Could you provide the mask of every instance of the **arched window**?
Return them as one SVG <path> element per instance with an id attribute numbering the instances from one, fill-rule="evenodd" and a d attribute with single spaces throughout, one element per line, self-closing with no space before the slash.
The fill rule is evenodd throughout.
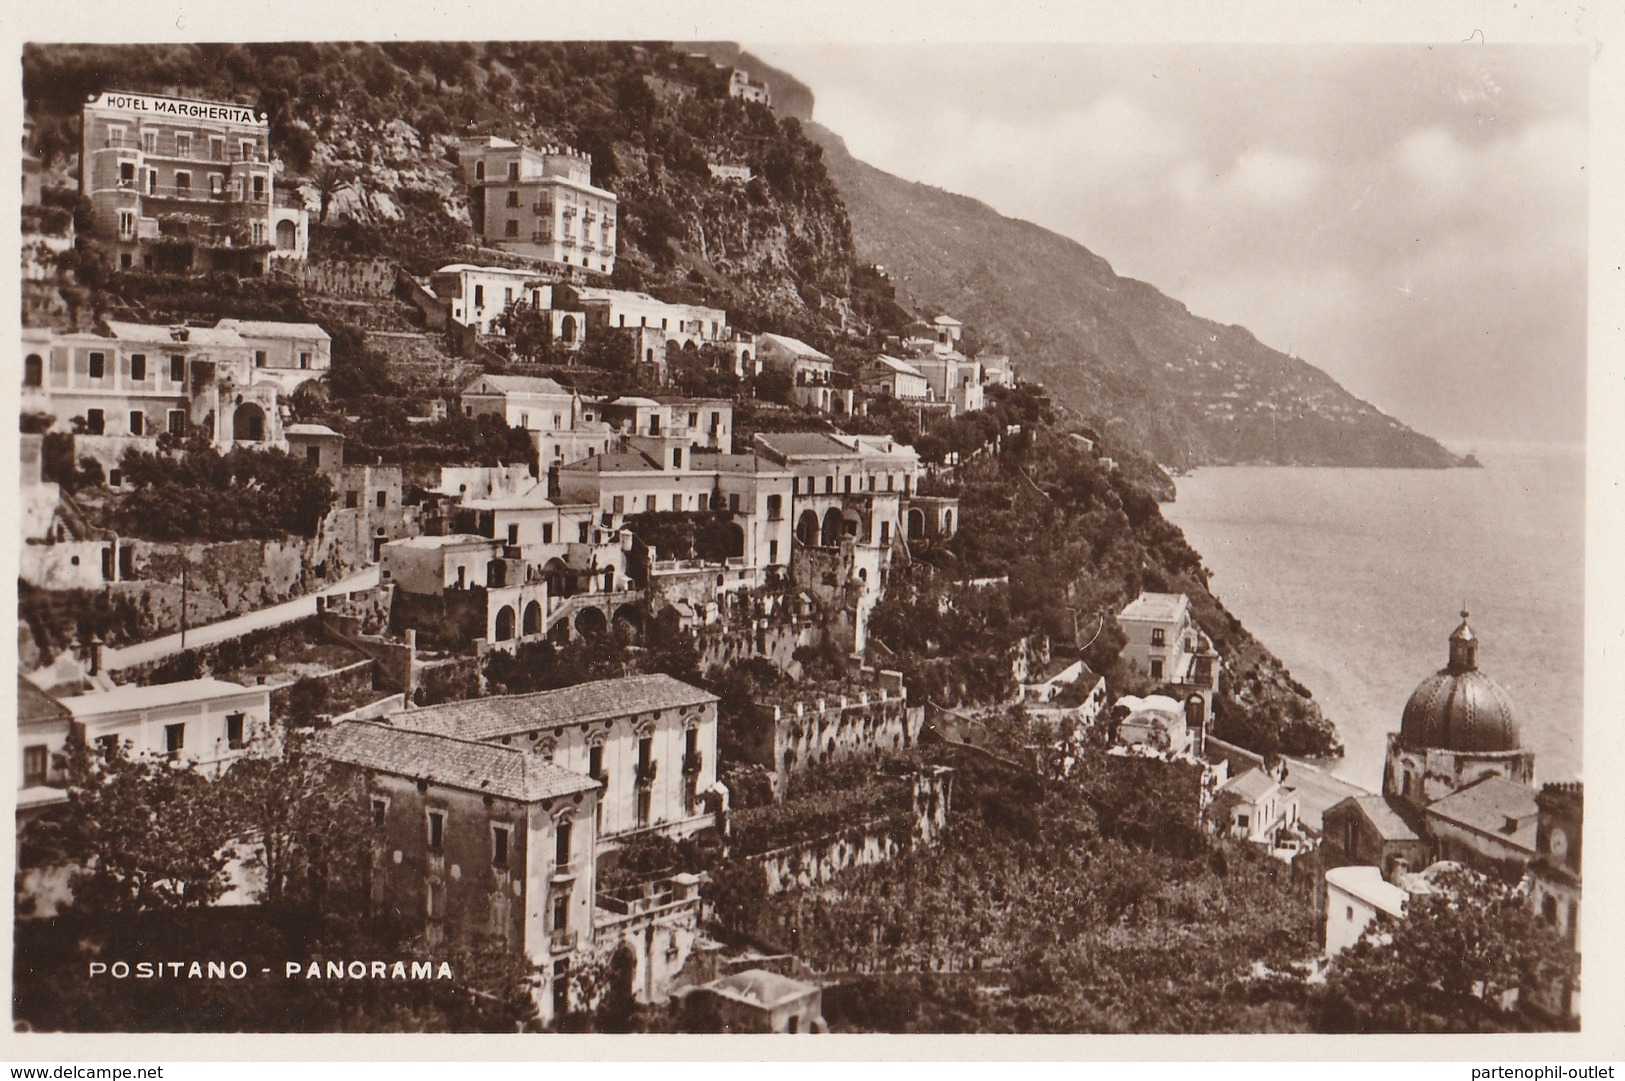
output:
<path id="1" fill-rule="evenodd" d="M 24 385 L 30 387 L 39 387 L 43 385 L 43 358 L 38 354 L 30 354 L 25 358 Z"/>

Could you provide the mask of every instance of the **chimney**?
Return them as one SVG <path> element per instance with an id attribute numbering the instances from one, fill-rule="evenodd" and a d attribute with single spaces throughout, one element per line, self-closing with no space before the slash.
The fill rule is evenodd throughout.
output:
<path id="1" fill-rule="evenodd" d="M 87 653 L 88 659 L 88 674 L 92 676 L 98 675 L 102 671 L 104 642 L 98 634 L 94 634 L 90 640 Z"/>

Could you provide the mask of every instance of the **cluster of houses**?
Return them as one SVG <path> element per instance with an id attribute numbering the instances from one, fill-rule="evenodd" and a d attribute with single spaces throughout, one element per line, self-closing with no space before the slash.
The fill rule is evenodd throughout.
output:
<path id="1" fill-rule="evenodd" d="M 213 446 L 284 449 L 332 479 L 339 503 L 322 527 L 377 566 L 378 580 L 338 605 L 384 614 L 376 643 L 484 654 L 667 620 L 700 632 L 780 588 L 798 611 L 814 606 L 840 651 L 860 659 L 892 565 L 914 545 L 951 539 L 959 525 L 956 499 L 921 492 L 926 473 L 915 450 L 890 438 L 811 431 L 763 432 L 736 446 L 731 400 L 677 395 L 591 397 L 540 374 L 481 374 L 462 387 L 455 407 L 526 432 L 539 467 L 448 467 L 411 497 L 400 469 L 346 463 L 340 432 L 291 420 L 290 399 L 332 367 L 331 338 L 316 324 L 221 319 L 212 328 L 105 321 L 90 333 L 23 330 L 22 411 L 51 418 L 41 429 L 74 434 L 76 456 L 97 460 L 116 489 L 124 451 L 200 434 Z M 616 956 L 641 1001 L 697 996 L 736 1030 L 820 1030 L 818 987 L 789 975 L 730 964 L 702 930 L 700 880 L 691 874 L 604 891 L 598 876 L 635 839 L 726 832 L 729 793 L 717 780 L 717 696 L 660 675 L 606 680 L 555 691 L 420 705 L 409 687 L 318 732 L 311 746 L 366 781 L 380 849 L 373 901 L 422 915 L 429 943 L 494 935 L 545 973 L 538 1001 L 543 1022 L 584 1004 L 580 974 Z M 1267 762 L 1210 736 L 1222 664 L 1184 594 L 1145 592 L 1120 612 L 1125 662 L 1148 677 L 1156 693 L 1121 696 L 1109 710 L 1114 754 L 1188 762 L 1202 767 L 1201 814 L 1211 827 L 1290 863 L 1311 852 L 1320 862 L 1328 955 L 1354 943 L 1380 913 L 1401 918 L 1406 898 L 1437 888 L 1439 860 L 1492 866 L 1527 879 L 1530 904 L 1572 941 L 1579 925 L 1581 787 L 1534 784 L 1534 754 L 1521 747 L 1510 699 L 1476 669 L 1477 641 L 1465 619 L 1450 640 L 1450 664 L 1417 688 L 1390 743 L 1380 795 L 1336 786 L 1307 764 Z M 983 409 L 987 386 L 1015 384 L 1009 357 L 965 354 L 962 324 L 945 314 L 917 325 L 845 380 L 829 356 L 793 337 L 731 328 L 727 311 L 588 284 L 614 272 L 618 197 L 591 183 L 591 158 L 566 147 L 531 148 L 492 136 L 462 140 L 459 165 L 480 237 L 533 267 L 445 265 L 424 286 L 451 322 L 483 338 L 503 336 L 507 314 L 524 304 L 559 353 L 578 352 L 595 335 L 624 331 L 638 360 L 665 385 L 678 358 L 701 356 L 739 378 L 784 373 L 795 405 L 851 416 L 876 396 L 951 415 Z M 243 106 L 108 91 L 85 105 L 82 185 L 114 267 L 252 274 L 307 253 L 308 217 L 277 193 L 265 115 Z M 67 680 L 50 665 L 19 679 L 20 820 L 65 799 L 58 757 L 74 736 L 102 755 L 137 754 L 196 764 L 211 774 L 278 745 L 271 687 L 207 678 L 147 686 L 114 684 L 93 647 L 88 669 Z M 920 737 L 924 711 L 908 704 L 898 673 L 871 673 L 868 686 L 765 704 L 741 745 L 781 793 L 791 773 L 811 765 L 907 747 Z M 103 586 L 138 577 L 137 547 L 79 523 L 42 477 L 39 433 L 24 439 L 23 580 L 44 588 Z M 1045 650 L 1019 660 L 1020 696 L 1033 719 L 1094 725 L 1108 715 L 1106 682 L 1081 661 Z M 733 69 L 729 94 L 766 103 L 767 88 Z"/>

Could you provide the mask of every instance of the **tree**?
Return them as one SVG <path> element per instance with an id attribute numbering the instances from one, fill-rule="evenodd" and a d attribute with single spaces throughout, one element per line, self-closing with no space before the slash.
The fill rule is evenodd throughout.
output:
<path id="1" fill-rule="evenodd" d="M 248 756 L 235 763 L 222 781 L 222 808 L 238 832 L 259 842 L 250 863 L 264 870 L 260 901 L 275 909 L 293 909 L 314 912 L 355 912 L 365 909 L 372 842 L 370 809 L 364 788 L 350 772 L 305 750 L 306 734 L 289 731 L 284 753 Z"/>
<path id="2" fill-rule="evenodd" d="M 1403 919 L 1379 918 L 1359 942 L 1333 959 L 1318 1021 L 1323 1030 L 1369 1032 L 1467 1032 L 1527 1028 L 1536 1019 L 1516 1011 L 1516 1000 L 1536 988 L 1578 984 L 1579 955 L 1528 907 L 1523 896 L 1505 884 L 1459 867 L 1434 877 L 1432 894 L 1411 894 Z"/>
<path id="3" fill-rule="evenodd" d="M 69 881 L 76 912 L 118 915 L 209 905 L 226 890 L 227 846 L 232 837 L 230 825 L 221 814 L 210 782 L 192 766 L 117 753 L 96 757 L 82 739 L 72 738 L 58 762 L 67 774 L 67 802 L 59 809 L 28 824 L 25 847 L 39 863 L 66 863 L 75 868 Z"/>
<path id="4" fill-rule="evenodd" d="M 333 162 L 327 162 L 318 167 L 310 177 L 319 195 L 319 207 L 318 224 L 325 224 L 331 203 L 336 195 L 352 185 L 356 179 L 353 169 Z"/>
<path id="5" fill-rule="evenodd" d="M 493 326 L 511 340 L 515 351 L 521 358 L 540 363 L 549 363 L 552 353 L 552 337 L 550 325 L 546 317 L 537 309 L 525 301 L 519 300 L 510 305 L 494 321 Z"/>

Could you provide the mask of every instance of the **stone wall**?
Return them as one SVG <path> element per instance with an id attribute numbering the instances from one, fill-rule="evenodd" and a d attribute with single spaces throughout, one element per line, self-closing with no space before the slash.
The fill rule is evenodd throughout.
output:
<path id="1" fill-rule="evenodd" d="M 829 881 L 850 868 L 886 862 L 916 844 L 935 845 L 945 827 L 951 803 L 952 770 L 946 767 L 930 767 L 913 777 L 912 816 L 907 832 L 898 828 L 890 818 L 875 819 L 829 835 L 746 858 L 761 866 L 769 896 L 792 889 L 815 887 Z"/>
<path id="2" fill-rule="evenodd" d="M 903 750 L 916 742 L 924 722 L 924 706 L 908 707 L 899 672 L 884 672 L 876 686 L 784 704 L 762 706 L 743 738 L 747 759 L 771 770 L 776 797 L 782 793 L 790 775 L 816 765 L 823 765 L 850 758 Z"/>
<path id="3" fill-rule="evenodd" d="M 285 270 L 299 286 L 301 290 L 326 296 L 359 299 L 394 296 L 398 270 L 391 261 L 381 258 L 368 260 L 325 260 L 292 264 Z"/>

